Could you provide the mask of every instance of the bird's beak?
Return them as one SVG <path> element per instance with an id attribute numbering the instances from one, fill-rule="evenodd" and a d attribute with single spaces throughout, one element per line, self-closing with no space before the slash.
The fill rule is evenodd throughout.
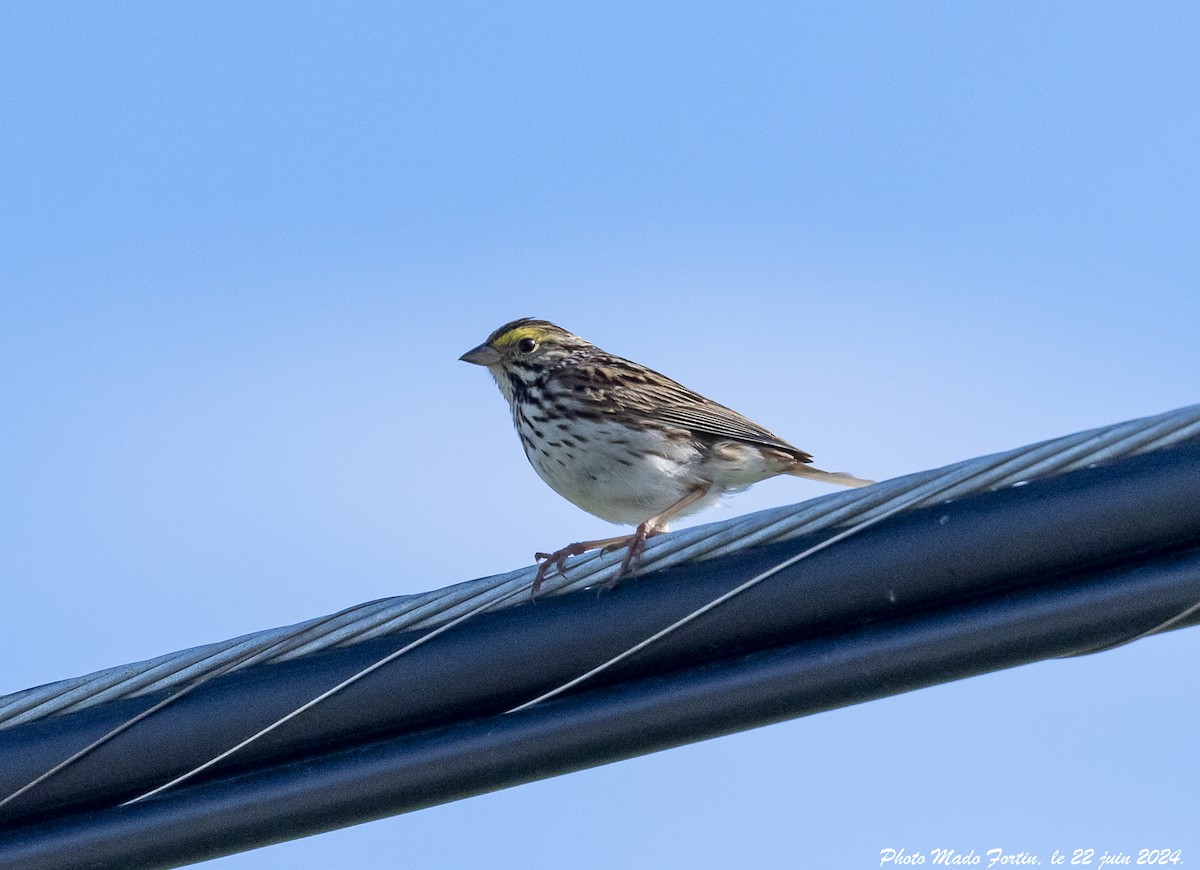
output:
<path id="1" fill-rule="evenodd" d="M 470 363 L 483 366 L 490 366 L 499 364 L 501 360 L 501 353 L 485 343 L 463 354 L 460 358 L 460 360 Z"/>

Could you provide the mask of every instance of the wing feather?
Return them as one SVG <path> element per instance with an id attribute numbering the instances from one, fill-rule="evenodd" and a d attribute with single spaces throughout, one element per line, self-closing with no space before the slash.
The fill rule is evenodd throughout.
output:
<path id="1" fill-rule="evenodd" d="M 622 360 L 620 376 L 633 377 L 637 382 L 637 390 L 612 391 L 605 398 L 620 411 L 638 414 L 690 429 L 698 434 L 716 439 L 729 439 L 778 449 L 787 453 L 802 462 L 811 462 L 811 456 L 740 414 L 703 396 L 664 376 L 630 361 Z"/>

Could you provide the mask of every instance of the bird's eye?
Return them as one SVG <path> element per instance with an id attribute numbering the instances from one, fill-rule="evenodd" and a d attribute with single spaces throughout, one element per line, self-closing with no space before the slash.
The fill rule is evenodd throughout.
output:
<path id="1" fill-rule="evenodd" d="M 529 353 L 535 350 L 538 344 L 534 338 L 527 337 L 520 340 L 517 346 L 520 351 L 524 353 Z"/>

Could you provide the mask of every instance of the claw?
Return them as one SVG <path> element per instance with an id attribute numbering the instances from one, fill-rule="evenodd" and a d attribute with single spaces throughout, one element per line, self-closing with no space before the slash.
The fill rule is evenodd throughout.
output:
<path id="1" fill-rule="evenodd" d="M 625 547 L 627 550 L 616 575 L 606 585 L 611 589 L 624 577 L 632 574 L 644 551 L 647 538 L 665 532 L 668 518 L 682 508 L 707 494 L 708 486 L 695 489 L 664 512 L 641 523 L 632 535 L 605 539 L 572 543 L 552 553 L 538 552 L 534 556 L 538 569 L 531 587 L 531 600 L 536 599 L 543 583 L 555 571 L 564 577 L 567 558 L 598 549 L 604 554 Z"/>
<path id="2" fill-rule="evenodd" d="M 588 549 L 583 542 L 576 542 L 552 553 L 538 552 L 534 556 L 538 569 L 531 588 L 531 599 L 536 599 L 542 584 L 551 575 L 552 569 L 562 576 L 566 577 L 565 569 L 567 560 L 570 556 L 581 555 Z"/>

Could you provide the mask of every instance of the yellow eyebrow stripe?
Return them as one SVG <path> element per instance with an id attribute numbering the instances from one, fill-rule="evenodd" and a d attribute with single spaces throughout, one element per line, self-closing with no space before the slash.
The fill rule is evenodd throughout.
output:
<path id="1" fill-rule="evenodd" d="M 536 340 L 540 340 L 545 336 L 547 331 L 543 328 L 533 326 L 523 325 L 510 330 L 496 338 L 492 343 L 495 348 L 504 347 L 512 345 L 520 341 L 525 338 L 533 338 Z"/>

